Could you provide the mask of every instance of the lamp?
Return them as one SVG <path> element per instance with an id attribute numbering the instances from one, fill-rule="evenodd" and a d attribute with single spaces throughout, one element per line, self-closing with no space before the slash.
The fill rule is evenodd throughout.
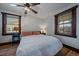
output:
<path id="1" fill-rule="evenodd" d="M 48 34 L 47 33 L 47 26 L 46 25 L 42 25 L 40 26 L 41 32 L 42 33 Z"/>

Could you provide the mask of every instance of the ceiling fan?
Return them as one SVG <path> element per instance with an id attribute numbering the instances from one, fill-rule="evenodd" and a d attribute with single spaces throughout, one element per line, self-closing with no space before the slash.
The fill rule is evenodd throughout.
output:
<path id="1" fill-rule="evenodd" d="M 41 3 L 26 3 L 22 5 L 17 4 L 19 5 L 15 5 L 19 7 L 24 7 L 25 10 L 24 14 L 27 14 L 27 11 L 31 11 L 35 13 L 35 14 L 39 13 L 30 7 L 38 5 Z"/>

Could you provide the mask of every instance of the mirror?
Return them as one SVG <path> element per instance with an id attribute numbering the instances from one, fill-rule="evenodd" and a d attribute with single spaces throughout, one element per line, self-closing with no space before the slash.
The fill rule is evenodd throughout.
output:
<path id="1" fill-rule="evenodd" d="M 21 16 L 12 14 L 1 12 L 2 14 L 2 35 L 11 35 L 15 33 L 19 33 L 20 35 L 21 31 Z"/>

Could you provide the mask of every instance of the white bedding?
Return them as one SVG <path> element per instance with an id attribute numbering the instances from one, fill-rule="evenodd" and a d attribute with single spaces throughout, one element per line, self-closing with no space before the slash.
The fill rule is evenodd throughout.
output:
<path id="1" fill-rule="evenodd" d="M 62 46 L 62 44 L 59 39 L 56 38 L 51 36 L 41 35 L 31 35 L 33 36 L 22 37 L 22 38 L 16 52 L 17 57 L 18 56 L 53 56 L 54 55 L 61 50 Z"/>

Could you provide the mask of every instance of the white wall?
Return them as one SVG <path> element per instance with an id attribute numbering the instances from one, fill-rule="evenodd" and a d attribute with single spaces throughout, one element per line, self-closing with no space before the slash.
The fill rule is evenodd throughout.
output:
<path id="1" fill-rule="evenodd" d="M 40 19 L 39 17 L 35 17 L 31 15 L 30 15 L 26 14 L 28 15 L 22 17 L 21 20 L 22 20 L 21 23 L 21 27 L 22 31 L 40 31 L 40 25 L 46 24 L 44 19 Z"/>
<path id="2" fill-rule="evenodd" d="M 50 22 L 48 22 L 49 26 L 50 26 L 48 32 L 49 34 L 48 35 L 54 36 L 60 39 L 62 42 L 63 43 L 65 44 L 73 47 L 79 49 L 79 7 L 78 5 L 77 12 L 77 30 L 76 35 L 77 33 L 77 38 L 73 38 L 69 37 L 56 35 L 54 34 L 55 30 L 54 31 L 55 27 L 54 28 L 55 21 L 54 23 L 55 20 L 54 15 L 59 13 L 74 6 L 76 4 L 72 4 L 68 6 L 60 9 L 61 10 L 57 10 L 57 12 L 53 13 L 53 16 L 50 20 Z M 48 18 L 48 20 L 49 20 L 49 19 Z M 52 22 L 52 23 L 51 24 L 51 22 Z"/>
<path id="3" fill-rule="evenodd" d="M 12 40 L 12 36 L 10 35 L 2 36 L 2 16 L 1 12 L 4 12 L 16 14 L 15 12 L 7 11 L 9 10 L 4 10 L 0 9 L 0 43 L 11 42 Z M 19 15 L 19 14 L 18 13 L 18 15 Z"/>
<path id="4" fill-rule="evenodd" d="M 2 16 L 0 12 L 0 43 L 12 41 L 11 38 L 13 37 L 9 36 L 2 36 Z"/>

